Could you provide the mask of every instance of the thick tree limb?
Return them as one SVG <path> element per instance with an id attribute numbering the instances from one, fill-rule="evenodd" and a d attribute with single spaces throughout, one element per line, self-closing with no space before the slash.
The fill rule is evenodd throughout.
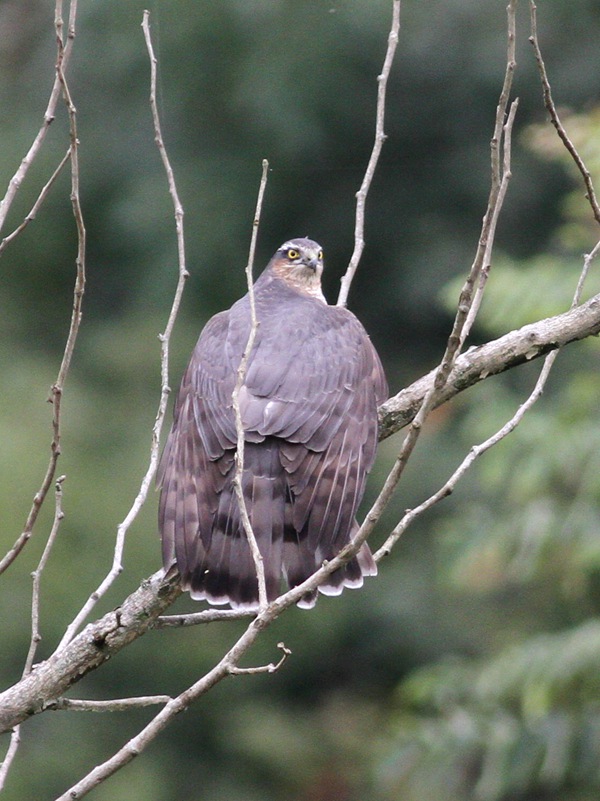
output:
<path id="1" fill-rule="evenodd" d="M 527 325 L 491 342 L 470 349 L 458 357 L 445 385 L 437 398 L 436 407 L 440 406 L 462 391 L 490 376 L 501 373 L 518 365 L 540 357 L 557 348 L 600 333 L 600 295 L 596 295 L 585 303 L 562 314 Z M 395 433 L 412 421 L 419 409 L 424 396 L 432 384 L 435 376 L 435 369 L 384 403 L 379 409 L 380 441 Z"/>
<path id="2" fill-rule="evenodd" d="M 162 570 L 149 578 L 116 609 L 90 624 L 65 647 L 37 666 L 21 681 L 0 695 L 0 731 L 8 730 L 29 717 L 42 711 L 63 695 L 65 691 L 90 671 L 100 666 L 125 646 L 149 630 L 158 616 L 169 607 L 181 593 L 177 576 L 163 581 Z"/>
<path id="3" fill-rule="evenodd" d="M 115 610 L 89 625 L 71 642 L 44 662 L 36 666 L 32 673 L 0 695 L 0 731 L 5 731 L 47 708 L 88 672 L 98 667 L 123 648 L 153 627 L 157 619 L 181 593 L 176 577 L 163 580 L 159 571 L 148 579 Z M 600 294 L 584 304 L 560 315 L 525 326 L 485 345 L 473 348 L 459 357 L 437 402 L 438 406 L 484 379 L 540 357 L 557 348 L 600 333 Z M 413 419 L 434 379 L 435 371 L 425 376 L 384 403 L 380 409 L 381 439 L 386 438 L 406 425 Z"/>

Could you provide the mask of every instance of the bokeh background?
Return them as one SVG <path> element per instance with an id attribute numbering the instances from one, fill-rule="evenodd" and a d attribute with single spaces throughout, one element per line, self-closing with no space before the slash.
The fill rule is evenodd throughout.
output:
<path id="1" fill-rule="evenodd" d="M 598 343 L 583 341 L 562 353 L 543 399 L 514 435 L 482 459 L 455 493 L 413 527 L 363 590 L 320 601 L 313 613 L 292 609 L 262 637 L 246 664 L 275 660 L 281 639 L 294 653 L 274 676 L 249 676 L 222 683 L 171 726 L 140 758 L 91 794 L 99 801 L 278 801 L 434 801 L 596 801 L 600 788 L 600 454 Z M 271 165 L 256 262 L 262 266 L 285 238 L 309 235 L 325 246 L 327 296 L 333 301 L 353 246 L 354 203 L 373 141 L 376 88 L 392 13 L 388 0 L 217 0 L 152 0 L 149 7 L 159 66 L 159 100 L 165 137 L 185 211 L 189 280 L 172 346 L 172 382 L 175 386 L 204 321 L 241 295 L 262 158 Z M 177 278 L 173 215 L 148 111 L 149 66 L 140 26 L 144 3 L 107 1 L 81 5 L 69 80 L 78 113 L 83 207 L 88 234 L 85 318 L 64 397 L 64 523 L 43 581 L 41 658 L 50 653 L 73 616 L 110 567 L 117 524 L 125 517 L 145 472 L 159 390 L 159 343 Z M 387 139 L 366 210 L 366 250 L 349 299 L 383 357 L 393 392 L 433 368 L 445 342 L 460 285 L 473 257 L 489 184 L 489 143 L 505 62 L 505 3 L 498 0 L 404 0 L 398 54 L 388 88 Z M 38 217 L 2 256 L 0 291 L 0 546 L 5 553 L 20 531 L 46 465 L 51 432 L 47 394 L 57 370 L 70 316 L 76 240 L 69 199 L 69 176 L 63 173 Z M 583 258 L 598 238 L 580 183 L 547 121 L 531 47 L 527 3 L 519 7 L 513 176 L 499 229 L 492 277 L 473 343 L 568 308 Z M 0 180 L 6 185 L 40 126 L 54 74 L 53 2 L 2 0 L 0 15 Z M 4 792 L 7 799 L 53 799 L 133 735 L 152 714 L 147 710 L 127 714 L 47 713 L 23 725 L 23 743 Z M 432 416 L 394 503 L 373 538 L 379 544 L 405 507 L 414 506 L 440 485 L 469 449 L 509 418 L 534 384 L 538 364 L 487 381 Z M 557 103 L 595 178 L 600 175 L 600 6 L 587 0 L 546 0 L 538 4 L 540 37 Z M 74 689 L 73 697 L 102 698 L 181 691 L 211 666 L 243 628 L 234 624 L 150 633 Z M 28 646 L 31 579 L 51 523 L 51 508 L 42 513 L 33 541 L 0 581 L 0 675 L 4 686 L 18 679 Z M 96 611 L 108 611 L 160 565 L 153 496 L 128 536 L 122 575 Z M 20 222 L 68 145 L 68 127 L 63 107 L 13 207 L 4 235 Z M 397 436 L 383 445 L 366 500 L 372 500 L 400 444 Z M 585 297 L 598 291 L 597 275 L 591 275 Z M 184 598 L 176 609 L 198 609 Z"/>

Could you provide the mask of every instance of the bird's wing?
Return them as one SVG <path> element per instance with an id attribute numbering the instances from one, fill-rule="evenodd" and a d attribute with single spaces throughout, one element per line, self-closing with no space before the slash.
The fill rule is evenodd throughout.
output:
<path id="1" fill-rule="evenodd" d="M 311 299 L 300 298 L 293 305 L 281 303 L 276 314 L 271 314 L 267 325 L 259 325 L 256 345 L 250 359 L 240 400 L 241 411 L 245 429 L 260 436 L 273 436 L 304 443 L 314 450 L 324 450 L 331 441 L 346 412 L 367 401 L 356 393 L 359 388 L 364 389 L 372 405 L 381 403 L 387 395 L 387 387 L 380 361 L 363 327 L 353 314 L 345 309 L 325 305 Z M 372 409 L 364 407 L 365 419 L 372 419 Z"/>
<path id="2" fill-rule="evenodd" d="M 229 312 L 223 312 L 212 317 L 203 330 L 182 380 L 175 405 L 173 424 L 162 455 L 157 473 L 157 486 L 162 489 L 159 505 L 159 524 L 162 538 L 163 561 L 166 567 L 176 560 L 182 575 L 202 562 L 223 487 L 233 464 L 233 448 L 236 438 L 231 396 L 236 379 L 225 359 L 224 344 L 227 337 Z"/>
<path id="3" fill-rule="evenodd" d="M 287 492 L 283 539 L 283 567 L 292 586 L 300 582 L 343 547 L 350 538 L 366 478 L 374 458 L 377 436 L 377 406 L 388 393 L 381 365 L 368 336 L 356 318 L 346 310 L 284 293 L 279 302 L 272 295 L 265 307 L 258 296 L 259 325 L 239 400 L 247 442 L 276 441 Z M 161 460 L 157 481 L 162 488 L 159 510 L 165 566 L 176 561 L 183 577 L 208 565 L 218 579 L 219 565 L 211 561 L 217 555 L 211 549 L 213 534 L 227 533 L 234 521 L 220 521 L 222 500 L 231 493 L 236 434 L 231 398 L 239 364 L 250 330 L 247 298 L 210 320 L 202 333 L 182 381 L 175 408 L 173 426 Z M 363 575 L 376 569 L 366 546 L 364 554 L 330 579 L 329 592 L 339 592 L 344 586 L 361 584 Z M 201 576 L 197 579 L 198 587 L 206 586 Z"/>
<path id="4" fill-rule="evenodd" d="M 248 369 L 241 405 L 245 425 L 260 436 L 274 436 L 283 440 L 280 452 L 293 502 L 293 532 L 315 556 L 316 566 L 336 553 L 347 543 L 364 489 L 367 474 L 373 463 L 377 440 L 377 407 L 387 396 L 387 385 L 379 359 L 361 323 L 348 310 L 314 303 L 307 305 L 300 318 L 287 309 L 286 324 L 264 331 L 255 356 Z"/>

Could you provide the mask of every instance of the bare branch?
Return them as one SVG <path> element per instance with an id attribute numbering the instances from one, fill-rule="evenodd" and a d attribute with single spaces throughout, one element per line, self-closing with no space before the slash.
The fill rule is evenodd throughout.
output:
<path id="1" fill-rule="evenodd" d="M 498 185 L 498 192 L 497 201 L 493 206 L 490 221 L 489 235 L 484 250 L 481 270 L 473 299 L 461 336 L 461 350 L 471 330 L 481 305 L 484 290 L 490 273 L 493 247 L 494 246 L 496 229 L 500 214 L 511 177 L 511 156 L 512 130 L 518 105 L 518 98 L 511 103 L 507 120 L 501 129 L 503 141 L 503 160 L 502 171 L 494 175 L 492 183 Z M 496 164 L 494 137 L 492 141 L 492 171 L 499 170 L 499 164 Z M 509 45 L 514 51 L 514 36 L 511 41 L 509 34 Z M 513 73 L 507 70 L 507 76 Z"/>
<path id="2" fill-rule="evenodd" d="M 33 584 L 32 594 L 31 633 L 30 644 L 22 673 L 22 677 L 30 675 L 38 645 L 41 640 L 41 635 L 39 625 L 40 597 L 40 584 L 42 575 L 58 533 L 60 525 L 64 517 L 62 506 L 62 485 L 66 476 L 61 476 L 56 480 L 55 493 L 55 514 L 51 530 L 43 552 L 36 569 L 32 574 Z M 13 731 L 8 751 L 0 769 L 0 791 L 2 790 L 10 765 L 15 756 L 20 744 L 20 724 Z"/>
<path id="3" fill-rule="evenodd" d="M 71 203 L 77 230 L 78 248 L 76 259 L 76 278 L 70 327 L 57 379 L 51 390 L 51 401 L 54 405 L 54 439 L 56 451 L 60 453 L 60 406 L 64 385 L 69 369 L 79 331 L 82 315 L 82 304 L 86 278 L 85 271 L 86 233 L 80 199 L 79 142 L 77 127 L 77 114 L 72 99 L 64 70 L 64 48 L 59 47 L 57 71 L 69 117 L 71 178 Z M 69 21 L 68 38 L 71 41 L 75 34 L 74 17 Z M 71 1 L 71 13 L 76 9 L 76 0 Z"/>
<path id="4" fill-rule="evenodd" d="M 376 562 L 388 555 L 395 544 L 411 523 L 424 512 L 452 493 L 460 480 L 471 467 L 478 457 L 490 449 L 515 430 L 525 416 L 542 395 L 552 368 L 558 355 L 559 351 L 558 347 L 545 357 L 541 371 L 533 390 L 527 399 L 519 407 L 513 417 L 502 426 L 497 432 L 480 444 L 472 446 L 468 454 L 443 486 L 417 507 L 406 512 L 384 543 L 374 555 Z M 581 294 L 583 282 L 589 270 L 592 259 L 600 250 L 600 240 L 591 253 L 585 257 L 581 273 L 574 294 L 571 306 L 571 310 L 577 309 Z"/>
<path id="5" fill-rule="evenodd" d="M 580 304 L 584 284 L 590 270 L 592 261 L 597 257 L 600 252 L 600 239 L 590 253 L 584 255 L 584 266 L 579 279 L 574 297 L 573 306 Z"/>
<path id="6" fill-rule="evenodd" d="M 247 674 L 249 675 L 265 673 L 271 674 L 277 671 L 283 664 L 287 658 L 292 653 L 290 649 L 287 648 L 283 642 L 278 642 L 277 647 L 283 651 L 280 660 L 276 663 L 270 663 L 266 665 L 248 668 L 242 668 L 235 666 L 231 666 L 230 671 L 230 675 L 242 675 Z"/>
<path id="7" fill-rule="evenodd" d="M 0 562 L 0 575 L 4 572 L 14 561 L 30 539 L 40 510 L 46 498 L 55 474 L 57 462 L 61 452 L 61 404 L 64 387 L 80 327 L 82 312 L 82 301 L 85 288 L 85 259 L 86 235 L 80 201 L 79 186 L 79 141 L 77 135 L 76 111 L 71 98 L 65 75 L 66 65 L 75 35 L 75 25 L 77 10 L 77 0 L 71 0 L 67 39 L 67 43 L 63 44 L 62 31 L 62 3 L 57 0 L 55 20 L 58 51 L 57 66 L 57 85 L 62 91 L 69 115 L 70 142 L 69 155 L 71 167 L 71 202 L 77 229 L 78 249 L 76 260 L 76 275 L 70 326 L 61 363 L 56 380 L 51 389 L 49 400 L 53 405 L 51 454 L 46 472 L 39 490 L 34 497 L 24 528 L 12 547 Z M 32 156 L 37 154 L 43 135 Z M 10 202 L 15 198 L 9 187 Z M 31 163 L 27 163 L 25 173 Z M 2 220 L 0 210 L 0 225 Z"/>
<path id="8" fill-rule="evenodd" d="M 508 41 L 506 70 L 496 114 L 496 120 L 491 145 L 492 174 L 488 205 L 483 221 L 475 258 L 461 292 L 452 330 L 449 336 L 444 354 L 433 374 L 433 379 L 422 396 L 419 408 L 413 416 L 397 457 L 378 496 L 352 541 L 336 558 L 341 558 L 341 565 L 348 558 L 355 555 L 373 530 L 390 500 L 397 486 L 420 435 L 424 423 L 429 414 L 438 404 L 468 331 L 469 322 L 476 298 L 474 291 L 483 274 L 485 253 L 491 253 L 495 231 L 494 221 L 498 216 L 504 197 L 501 192 L 500 169 L 498 162 L 499 139 L 504 128 L 504 120 L 514 73 L 515 21 L 516 0 L 510 0 L 507 9 L 507 33 Z M 504 146 L 510 145 L 510 137 Z"/>
<path id="9" fill-rule="evenodd" d="M 219 609 L 211 608 L 200 612 L 187 614 L 163 616 L 159 617 L 156 622 L 155 628 L 184 627 L 210 623 L 217 621 L 242 619 L 246 617 L 255 616 L 255 612 L 250 610 L 240 609 Z"/>
<path id="10" fill-rule="evenodd" d="M 358 267 L 364 248 L 364 221 L 366 200 L 379 159 L 383 144 L 386 138 L 384 131 L 385 105 L 387 84 L 397 46 L 400 26 L 400 15 L 401 5 L 400 0 L 393 0 L 393 9 L 391 29 L 388 38 L 388 45 L 381 74 L 378 77 L 378 86 L 376 116 L 376 128 L 374 144 L 361 186 L 356 195 L 356 206 L 354 244 L 354 248 L 348 268 L 341 280 L 341 285 L 337 305 L 346 306 L 351 283 Z"/>
<path id="11" fill-rule="evenodd" d="M 84 628 L 70 643 L 43 662 L 36 665 L 34 670 L 17 683 L 0 694 L 0 732 L 9 730 L 29 717 L 42 711 L 49 702 L 62 696 L 74 684 L 90 671 L 96 669 L 126 646 L 151 629 L 157 617 L 165 611 L 182 592 L 177 576 L 165 579 L 161 570 L 149 578 L 118 607 Z"/>
<path id="12" fill-rule="evenodd" d="M 275 604 L 271 604 L 247 628 L 241 636 L 215 667 L 177 697 L 173 698 L 144 728 L 109 759 L 97 766 L 84 778 L 56 799 L 56 801 L 72 801 L 83 797 L 107 778 L 126 765 L 147 747 L 170 722 L 174 717 L 186 709 L 196 700 L 225 678 L 237 672 L 272 672 L 278 668 L 287 655 L 288 650 L 281 642 L 279 646 L 284 652 L 283 657 L 277 665 L 254 669 L 239 669 L 238 664 L 239 660 L 247 651 L 259 635 L 279 614 Z"/>
<path id="13" fill-rule="evenodd" d="M 165 580 L 160 571 L 147 580 L 114 611 L 88 626 L 62 650 L 36 666 L 35 671 L 0 695 L 0 732 L 11 729 L 31 715 L 41 712 L 44 704 L 59 697 L 85 674 L 98 667 L 122 648 L 153 627 L 156 620 L 181 593 L 177 575 Z M 522 363 L 533 360 L 569 343 L 600 333 L 600 294 L 586 303 L 564 314 L 526 326 L 495 341 L 468 351 L 458 358 L 447 383 L 436 401 L 438 405 L 477 382 Z M 416 413 L 435 378 L 435 370 L 382 405 L 381 425 L 383 438 L 405 426 Z M 328 563 L 305 582 L 274 601 L 251 624 L 263 628 L 283 610 L 297 601 L 307 591 L 316 587 L 331 572 L 342 564 L 346 556 L 345 552 Z M 214 620 L 244 615 L 226 610 L 207 610 L 207 616 L 214 616 Z"/>
<path id="14" fill-rule="evenodd" d="M 537 7 L 534 1 L 530 0 L 531 35 L 529 40 L 534 50 L 542 85 L 545 106 L 549 113 L 551 121 L 563 143 L 573 159 L 583 178 L 586 189 L 586 197 L 589 202 L 595 219 L 600 224 L 600 207 L 597 200 L 592 180 L 591 175 L 579 153 L 571 141 L 564 127 L 561 122 L 552 97 L 552 93 L 539 43 L 537 29 Z"/>
<path id="15" fill-rule="evenodd" d="M 55 491 L 55 513 L 51 530 L 43 552 L 36 569 L 32 575 L 33 582 L 32 597 L 32 621 L 30 645 L 23 672 L 23 677 L 31 672 L 38 644 L 42 640 L 39 625 L 40 595 L 40 588 L 41 578 L 57 536 L 64 514 L 62 508 L 62 485 L 66 476 L 61 476 L 56 480 Z"/>
<path id="16" fill-rule="evenodd" d="M 140 489 L 126 517 L 118 527 L 113 562 L 109 572 L 99 586 L 91 595 L 67 629 L 57 649 L 61 649 L 69 642 L 86 619 L 97 602 L 108 590 L 122 570 L 122 560 L 126 536 L 129 529 L 145 502 L 158 465 L 160 435 L 165 416 L 170 391 L 169 380 L 169 348 L 171 336 L 179 310 L 184 287 L 189 274 L 186 268 L 184 231 L 183 224 L 184 212 L 177 191 L 174 175 L 163 140 L 156 99 L 156 59 L 153 49 L 149 27 L 149 11 L 144 11 L 142 26 L 151 66 L 150 93 L 150 103 L 154 126 L 155 140 L 166 172 L 169 191 L 173 202 L 175 218 L 178 254 L 178 280 L 173 301 L 164 333 L 160 335 L 161 347 L 161 395 L 152 434 L 149 466 L 142 480 Z"/>
<path id="17" fill-rule="evenodd" d="M 468 454 L 459 466 L 441 488 L 418 506 L 406 512 L 382 545 L 374 555 L 376 562 L 388 555 L 395 544 L 404 532 L 415 519 L 437 503 L 451 494 L 461 479 L 472 466 L 476 459 L 514 431 L 525 415 L 541 397 L 551 369 L 560 351 L 555 350 L 546 357 L 540 374 L 536 382 L 534 389 L 525 402 L 520 405 L 514 416 L 493 435 L 480 444 L 472 446 Z"/>
<path id="18" fill-rule="evenodd" d="M 71 699 L 62 697 L 48 703 L 45 709 L 55 711 L 102 712 L 115 712 L 128 711 L 132 709 L 165 704 L 172 700 L 170 696 L 166 695 L 156 695 L 152 696 L 144 696 L 128 698 L 105 700 L 93 700 Z"/>
<path id="19" fill-rule="evenodd" d="M 508 182 L 510 178 L 510 154 L 512 129 L 518 101 L 514 101 L 507 121 L 506 117 L 516 64 L 515 58 L 516 46 L 516 12 L 517 0 L 510 0 L 507 7 L 507 55 L 504 79 L 496 111 L 494 130 L 490 143 L 491 163 L 491 176 L 489 197 L 474 260 L 459 299 L 458 310 L 449 340 L 449 348 L 442 361 L 440 373 L 440 384 L 444 374 L 448 374 L 452 360 L 463 347 L 470 331 L 481 302 L 483 290 L 489 273 L 497 223 L 504 200 Z"/>
<path id="20" fill-rule="evenodd" d="M 15 726 L 11 734 L 8 748 L 5 755 L 4 759 L 0 765 L 0 793 L 4 788 L 4 787 L 8 773 L 19 748 L 21 740 L 20 735 L 20 726 Z"/>
<path id="21" fill-rule="evenodd" d="M 259 609 L 264 609 L 267 604 L 267 597 L 263 559 L 252 528 L 243 494 L 242 480 L 244 466 L 244 456 L 245 436 L 239 401 L 239 396 L 244 380 L 250 354 L 252 350 L 259 323 L 256 317 L 253 278 L 252 274 L 258 230 L 268 175 L 269 164 L 267 160 L 263 158 L 262 167 L 262 172 L 253 224 L 249 256 L 246 268 L 246 274 L 251 316 L 251 324 L 249 336 L 238 368 L 236 382 L 232 395 L 232 401 L 236 427 L 237 441 L 235 460 L 236 466 L 234 480 L 234 488 L 244 529 L 254 561 L 258 586 Z"/>
<path id="22" fill-rule="evenodd" d="M 0 256 L 9 243 L 15 239 L 24 229 L 31 222 L 35 219 L 52 186 L 58 177 L 64 167 L 69 160 L 71 154 L 71 150 L 69 146 L 65 155 L 61 160 L 49 179 L 42 189 L 30 211 L 18 227 L 8 235 L 1 240 L 0 245 Z"/>
<path id="23" fill-rule="evenodd" d="M 482 380 L 543 356 L 553 350 L 590 336 L 597 336 L 600 332 L 600 294 L 585 303 L 560 315 L 530 324 L 483 345 L 471 348 L 457 358 L 445 384 L 436 397 L 435 408 Z M 384 439 L 407 425 L 415 416 L 426 394 L 435 381 L 436 371 L 433 370 L 385 402 L 379 409 L 380 439 Z M 600 250 L 600 242 L 590 256 L 597 255 Z"/>
<path id="24" fill-rule="evenodd" d="M 41 127 L 26 155 L 10 181 L 5 196 L 0 202 L 0 230 L 2 230 L 9 210 L 30 168 L 42 146 L 49 128 L 55 117 L 57 103 L 61 95 L 61 81 L 57 72 Z M 68 34 L 66 44 L 63 40 L 62 0 L 56 1 L 54 25 L 57 39 L 57 64 L 60 60 L 60 68 L 64 77 L 70 58 L 75 36 L 75 26 L 77 11 L 77 0 L 72 0 L 69 13 Z"/>
<path id="25" fill-rule="evenodd" d="M 155 140 L 167 177 L 169 191 L 173 202 L 176 225 L 179 269 L 180 279 L 189 277 L 185 267 L 185 246 L 183 225 L 184 211 L 178 195 L 174 174 L 164 142 L 156 97 L 157 75 L 157 61 L 153 47 L 149 23 L 150 12 L 146 10 L 143 14 L 142 28 L 150 62 L 151 71 L 150 86 L 150 103 L 155 135 Z M 169 334 L 174 325 L 174 315 L 171 314 L 164 336 Z M 163 374 L 164 383 L 168 383 L 168 375 L 166 370 Z M 177 288 L 181 296 L 183 289 L 179 287 L 184 282 L 180 280 L 180 284 Z"/>

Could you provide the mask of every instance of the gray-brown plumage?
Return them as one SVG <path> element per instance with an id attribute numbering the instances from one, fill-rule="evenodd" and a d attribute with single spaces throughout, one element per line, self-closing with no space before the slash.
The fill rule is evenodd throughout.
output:
<path id="1" fill-rule="evenodd" d="M 290 587 L 298 585 L 346 545 L 356 530 L 355 516 L 375 454 L 377 439 L 377 407 L 387 396 L 387 387 L 380 361 L 362 325 L 348 309 L 326 305 L 320 285 L 323 261 L 321 246 L 307 238 L 287 241 L 274 256 L 254 286 L 258 326 L 239 399 L 245 439 L 242 489 L 254 533 L 263 558 L 268 599 L 277 597 L 284 577 Z M 165 570 L 176 564 L 184 586 L 194 598 L 245 608 L 256 608 L 259 599 L 255 567 L 241 520 L 233 484 L 237 438 L 232 399 L 239 364 L 250 333 L 250 303 L 247 295 L 227 311 L 215 315 L 204 328 L 185 372 L 175 406 L 174 421 L 159 466 L 158 483 L 161 488 L 159 519 Z M 364 575 L 375 575 L 376 566 L 366 543 L 355 558 L 331 575 L 319 591 L 336 596 L 346 587 L 361 587 Z M 299 606 L 313 607 L 317 592 L 305 595 Z"/>

